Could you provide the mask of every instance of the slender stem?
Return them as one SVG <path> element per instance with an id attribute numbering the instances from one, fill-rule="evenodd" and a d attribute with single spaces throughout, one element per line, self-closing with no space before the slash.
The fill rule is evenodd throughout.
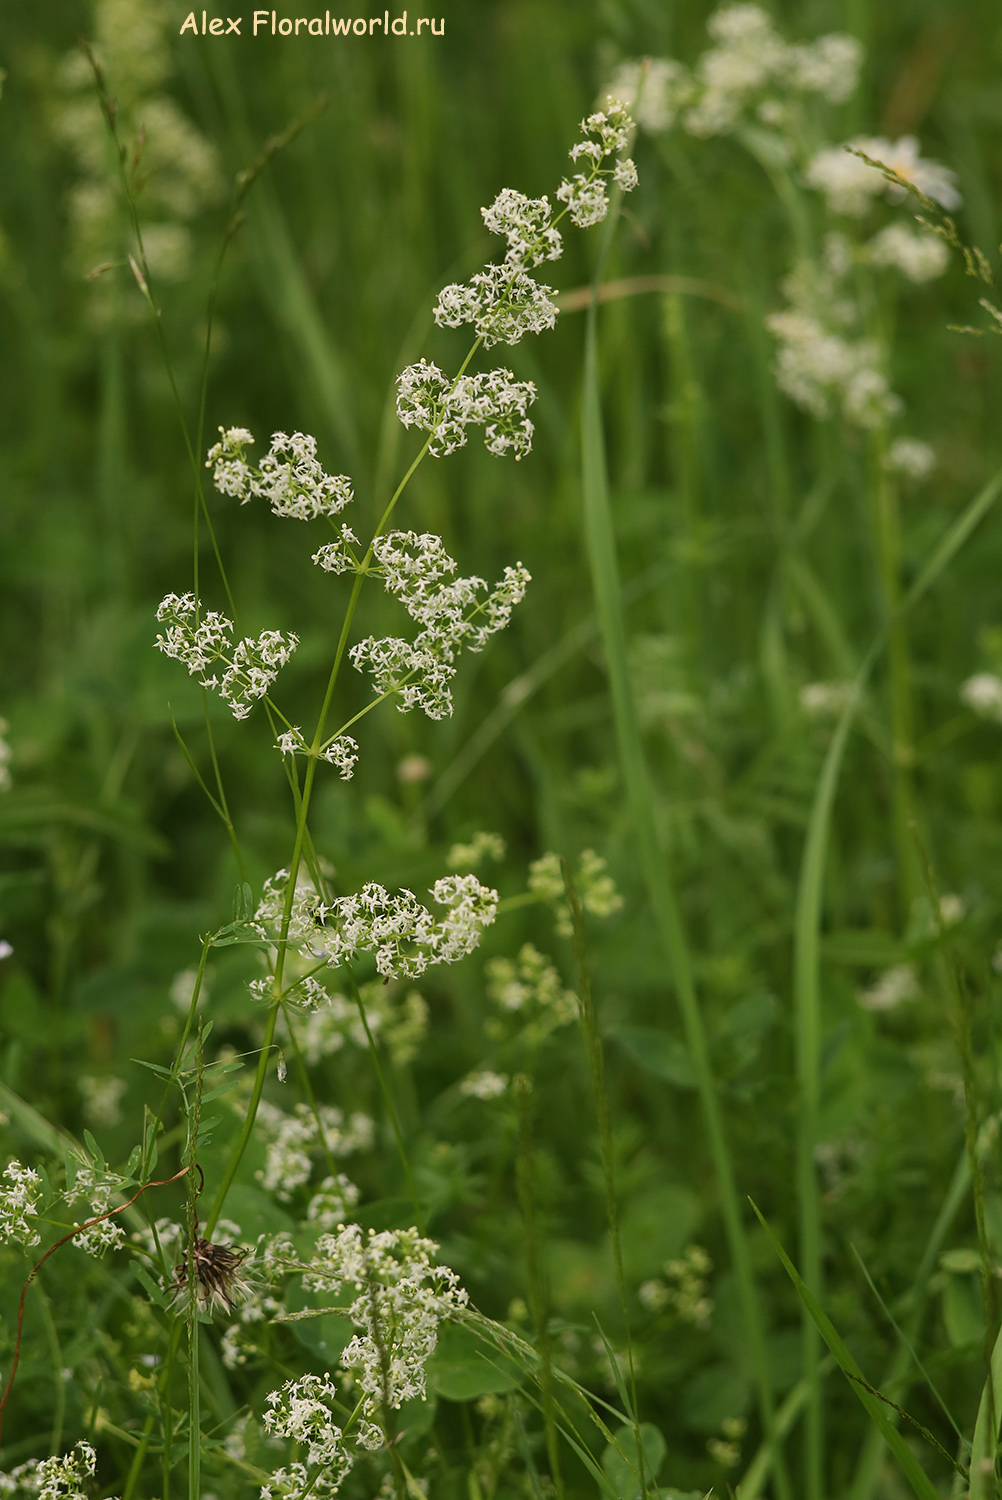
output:
<path id="1" fill-rule="evenodd" d="M 539 1342 L 540 1380 L 548 1459 L 557 1500 L 562 1500 L 563 1490 L 555 1409 L 553 1368 L 548 1315 L 539 1250 L 535 1210 L 535 1162 L 532 1134 L 531 1103 L 532 1079 L 522 1073 L 513 1081 L 518 1110 L 519 1142 L 516 1177 L 519 1202 L 522 1214 L 530 1304 Z"/>
<path id="2" fill-rule="evenodd" d="M 561 868 L 573 925 L 573 944 L 578 974 L 579 1018 L 587 1052 L 598 1124 L 608 1220 L 626 1337 L 633 1425 L 637 1452 L 637 1470 L 642 1497 L 648 1493 L 637 1393 L 636 1368 L 630 1320 L 629 1302 L 623 1261 L 610 1108 L 604 1073 L 604 1056 L 596 1018 L 590 968 L 587 959 L 581 903 L 568 862 L 562 858 Z"/>
<path id="3" fill-rule="evenodd" d="M 390 1119 L 416 1219 L 418 1228 L 424 1234 L 424 1218 L 418 1197 L 399 1120 L 381 1063 L 375 1039 L 371 1031 L 362 997 L 350 966 L 346 966 L 350 986 L 367 1038 L 370 1054 L 382 1094 L 385 1108 Z"/>

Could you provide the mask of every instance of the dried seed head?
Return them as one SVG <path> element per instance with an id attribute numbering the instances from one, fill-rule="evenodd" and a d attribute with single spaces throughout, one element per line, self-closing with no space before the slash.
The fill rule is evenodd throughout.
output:
<path id="1" fill-rule="evenodd" d="M 207 1314 L 219 1310 L 232 1311 L 234 1304 L 249 1295 L 251 1287 L 240 1273 L 240 1268 L 248 1253 L 247 1249 L 236 1251 L 228 1245 L 218 1244 L 196 1236 L 193 1249 L 194 1268 L 198 1283 L 198 1297 Z M 175 1301 L 182 1301 L 188 1293 L 188 1255 L 184 1256 L 176 1268 L 174 1274 L 176 1289 Z"/>

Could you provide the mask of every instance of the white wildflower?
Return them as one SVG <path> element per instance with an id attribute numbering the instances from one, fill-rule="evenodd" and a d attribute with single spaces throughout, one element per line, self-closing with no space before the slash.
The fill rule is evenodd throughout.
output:
<path id="1" fill-rule="evenodd" d="M 793 88 L 808 95 L 820 95 L 833 104 L 840 104 L 848 100 L 856 89 L 864 54 L 863 46 L 855 37 L 842 33 L 830 33 L 809 44 L 790 46 L 787 50 L 785 65 L 787 79 Z"/>
<path id="2" fill-rule="evenodd" d="M 634 162 L 627 157 L 616 162 L 613 172 L 613 180 L 616 186 L 626 193 L 632 191 L 638 184 L 638 173 Z"/>
<path id="3" fill-rule="evenodd" d="M 88 1442 L 81 1439 L 70 1453 L 61 1456 L 55 1455 L 42 1460 L 32 1459 L 18 1466 L 8 1473 L 0 1475 L 0 1494 L 29 1496 L 36 1500 L 85 1500 L 96 1469 L 96 1452 Z"/>
<path id="4" fill-rule="evenodd" d="M 942 238 L 931 233 L 913 230 L 901 223 L 893 223 L 888 225 L 871 240 L 866 248 L 867 257 L 873 265 L 893 267 L 898 270 L 910 281 L 920 284 L 942 275 L 949 262 L 949 250 Z"/>
<path id="5" fill-rule="evenodd" d="M 172 980 L 169 992 L 172 1003 L 182 1012 L 187 1012 L 191 1004 L 197 979 L 197 969 L 189 967 L 179 971 Z M 203 974 L 199 995 L 198 1006 L 200 1010 L 206 1003 L 210 993 L 210 985 L 211 967 L 207 967 Z"/>
<path id="6" fill-rule="evenodd" d="M 519 270 L 530 270 L 544 260 L 555 260 L 561 257 L 562 247 L 561 236 L 551 223 L 552 214 L 548 198 L 530 199 L 516 190 L 507 188 L 502 190 L 489 207 L 480 210 L 488 231 L 507 237 L 508 246 L 506 263 Z"/>
<path id="7" fill-rule="evenodd" d="M 334 766 L 343 780 L 351 779 L 358 757 L 358 744 L 352 737 L 342 733 L 317 752 L 319 758 Z M 292 755 L 298 754 L 311 755 L 311 747 L 307 743 L 301 729 L 295 726 L 279 736 L 276 746 L 282 753 Z"/>
<path id="8" fill-rule="evenodd" d="M 351 1467 L 352 1459 L 345 1445 L 341 1428 L 334 1423 L 330 1404 L 337 1402 L 337 1392 L 329 1376 L 306 1375 L 288 1381 L 267 1397 L 268 1409 L 262 1419 L 265 1430 L 275 1435 L 292 1439 L 306 1446 L 306 1458 L 309 1465 L 323 1465 L 328 1484 L 335 1488 Z"/>
<path id="9" fill-rule="evenodd" d="M 155 1234 L 153 1227 L 147 1225 L 131 1234 L 131 1241 L 145 1249 L 152 1258 L 157 1256 L 157 1241 L 163 1252 L 178 1244 L 184 1233 L 182 1225 L 175 1219 L 161 1217 L 155 1221 Z"/>
<path id="10" fill-rule="evenodd" d="M 608 209 L 608 198 L 604 182 L 601 178 L 588 178 L 576 173 L 571 179 L 563 179 L 556 191 L 556 197 L 567 205 L 569 215 L 573 223 L 580 228 L 590 227 L 605 219 Z"/>
<path id="11" fill-rule="evenodd" d="M 867 989 L 857 992 L 857 1000 L 863 1008 L 874 1011 L 884 1011 L 894 1009 L 902 1003 L 917 998 L 920 992 L 917 972 L 914 964 L 904 963 L 892 967 L 883 973 L 877 981 Z"/>
<path id="12" fill-rule="evenodd" d="M 319 930 L 317 912 L 319 898 L 310 878 L 304 870 L 300 869 L 291 906 L 287 937 L 288 944 L 304 958 L 315 958 L 319 956 L 314 950 L 314 944 L 322 935 Z M 272 944 L 277 944 L 281 938 L 289 881 L 289 871 L 283 868 L 265 881 L 253 921 L 254 926 L 262 938 Z"/>
<path id="13" fill-rule="evenodd" d="M 40 1236 L 30 1221 L 38 1216 L 38 1206 L 43 1190 L 40 1176 L 35 1170 L 24 1166 L 16 1159 L 9 1162 L 3 1173 L 3 1184 L 0 1188 L 0 1243 L 18 1243 L 26 1248 L 36 1246 L 40 1241 Z"/>
<path id="14" fill-rule="evenodd" d="M 339 540 L 321 546 L 312 556 L 312 561 L 326 571 L 338 574 L 358 570 L 358 564 L 352 550 L 359 546 L 358 539 L 346 522 L 341 524 Z"/>
<path id="15" fill-rule="evenodd" d="M 622 898 L 616 890 L 613 878 L 606 873 L 606 861 L 590 848 L 581 853 L 578 869 L 573 877 L 582 907 L 594 915 L 604 917 L 611 915 L 622 907 Z M 548 853 L 530 864 L 528 887 L 535 895 L 551 904 L 554 910 L 557 933 L 569 937 L 573 930 L 570 908 L 567 903 L 560 857 L 553 853 Z"/>
<path id="16" fill-rule="evenodd" d="M 245 503 L 256 497 L 265 499 L 276 516 L 305 520 L 335 516 L 353 499 L 351 481 L 345 476 L 329 476 L 316 459 L 316 440 L 308 434 L 275 432 L 259 468 L 249 467 L 244 458 L 244 447 L 254 440 L 246 429 L 220 429 L 221 440 L 209 450 L 205 466 L 212 468 L 217 489 Z"/>
<path id="17" fill-rule="evenodd" d="M 333 1230 L 345 1222 L 350 1210 L 359 1200 L 360 1190 L 345 1174 L 324 1178 L 317 1193 L 311 1198 L 307 1210 L 307 1222 L 317 1224 L 325 1231 Z"/>
<path id="18" fill-rule="evenodd" d="M 885 196 L 892 201 L 900 201 L 907 196 L 905 189 L 888 180 L 878 168 L 872 167 L 844 146 L 822 149 L 812 158 L 804 174 L 808 185 L 823 193 L 832 212 L 861 218 L 876 197 Z M 954 210 L 963 202 L 955 186 L 956 176 L 950 169 L 920 157 L 916 137 L 906 136 L 893 143 L 882 137 L 858 137 L 849 142 L 848 146 L 889 167 L 945 208 Z"/>
<path id="19" fill-rule="evenodd" d="M 457 327 L 472 322 L 486 349 L 501 341 L 514 346 L 526 333 L 538 333 L 555 325 L 557 306 L 550 299 L 552 288 L 537 283 L 526 273 L 506 264 L 501 266 L 489 265 L 472 277 L 469 285 L 451 284 L 443 289 L 434 310 L 435 322 L 441 327 Z"/>
<path id="20" fill-rule="evenodd" d="M 115 1125 L 121 1120 L 121 1100 L 127 1089 L 127 1083 L 122 1079 L 110 1076 L 98 1077 L 83 1074 L 78 1080 L 78 1088 L 82 1096 L 84 1115 L 90 1125 L 98 1127 Z"/>
<path id="21" fill-rule="evenodd" d="M 946 893 L 940 897 L 938 905 L 939 920 L 944 927 L 952 927 L 963 921 L 966 915 L 967 908 L 963 898 L 955 893 Z"/>
<path id="22" fill-rule="evenodd" d="M 113 1199 L 123 1186 L 124 1180 L 121 1176 L 106 1169 L 102 1170 L 81 1157 L 74 1157 L 76 1168 L 73 1184 L 66 1191 L 66 1203 L 72 1205 L 83 1199 L 90 1211 L 84 1214 L 83 1222 L 109 1213 L 114 1209 Z M 74 1236 L 73 1243 L 99 1259 L 107 1249 L 117 1249 L 125 1240 L 125 1230 L 114 1218 L 105 1218 Z"/>
<path id="23" fill-rule="evenodd" d="M 373 1121 L 367 1116 L 357 1112 L 346 1118 L 343 1112 L 334 1106 L 318 1105 L 316 1114 L 306 1103 L 296 1104 L 293 1114 L 286 1114 L 268 1101 L 261 1100 L 257 1119 L 266 1149 L 265 1167 L 257 1173 L 266 1191 L 274 1192 L 281 1201 L 289 1201 L 297 1188 L 308 1182 L 312 1171 L 313 1152 L 324 1148 L 331 1156 L 345 1156 L 371 1147 L 374 1135 Z M 320 1136 L 321 1125 L 323 1129 L 323 1141 Z"/>
<path id="24" fill-rule="evenodd" d="M 412 643 L 398 638 L 368 638 L 352 647 L 349 656 L 358 670 L 371 670 L 378 694 L 396 694 L 401 712 L 420 706 L 431 719 L 446 717 L 452 712 L 451 684 L 460 648 L 481 651 L 489 636 L 507 624 L 512 610 L 522 597 L 531 576 L 521 564 L 505 568 L 504 577 L 486 598 L 477 597 L 487 586 L 484 580 L 474 577 L 442 582 L 457 567 L 435 535 L 389 531 L 372 545 L 387 590 L 399 598 L 413 619 L 426 627 Z"/>
<path id="25" fill-rule="evenodd" d="M 511 451 L 517 460 L 530 451 L 534 425 L 527 419 L 527 408 L 536 398 L 536 387 L 531 381 L 517 382 L 509 370 L 501 369 L 471 376 L 465 375 L 452 382 L 435 366 L 422 360 L 403 371 L 398 378 L 397 413 L 404 425 L 417 427 L 429 433 L 429 454 L 434 457 L 447 456 L 466 444 L 466 428 L 471 424 L 483 426 L 485 446 L 496 455 Z"/>
<path id="26" fill-rule="evenodd" d="M 965 705 L 980 717 L 1002 722 L 1002 677 L 989 673 L 978 673 L 965 680 L 960 689 L 960 696 Z"/>
<path id="27" fill-rule="evenodd" d="M 344 1284 L 353 1285 L 357 1295 L 347 1315 L 364 1332 L 352 1339 L 341 1355 L 341 1365 L 354 1375 L 363 1400 L 362 1418 L 376 1426 L 384 1404 L 397 1409 L 406 1399 L 426 1398 L 425 1364 L 436 1347 L 438 1323 L 466 1304 L 468 1297 L 450 1268 L 433 1264 L 438 1245 L 420 1236 L 415 1228 L 364 1233 L 358 1225 L 352 1224 L 318 1238 L 314 1259 L 303 1277 L 303 1288 L 337 1295 Z"/>
<path id="28" fill-rule="evenodd" d="M 522 945 L 515 959 L 499 957 L 490 960 L 485 967 L 486 990 L 489 997 L 505 1014 L 517 1016 L 531 1044 L 538 1045 L 554 1030 L 574 1020 L 578 1010 L 577 994 L 565 987 L 555 965 L 530 943 Z M 485 1024 L 488 1034 L 500 1038 L 504 1033 L 496 1019 Z"/>
<path id="29" fill-rule="evenodd" d="M 901 436 L 892 443 L 886 457 L 886 467 L 893 472 L 915 481 L 921 481 L 931 473 L 936 463 L 936 454 L 930 445 L 916 438 Z"/>
<path id="30" fill-rule="evenodd" d="M 489 1100 L 499 1097 L 506 1091 L 509 1081 L 508 1074 L 500 1074 L 486 1069 L 471 1074 L 461 1081 L 459 1089 L 462 1096 L 483 1100 Z"/>
<path id="31" fill-rule="evenodd" d="M 851 251 L 843 235 L 828 235 L 820 263 L 800 262 L 782 285 L 791 306 L 768 316 L 765 323 L 777 341 L 777 379 L 781 389 L 800 406 L 819 419 L 829 416 L 837 404 L 847 421 L 866 428 L 880 426 L 903 408 L 901 400 L 891 389 L 882 368 L 881 350 L 873 340 L 853 335 L 853 324 L 859 320 L 856 305 L 842 290 L 851 265 Z"/>
<path id="32" fill-rule="evenodd" d="M 504 858 L 506 850 L 505 842 L 498 834 L 479 830 L 468 843 L 457 843 L 452 846 L 447 856 L 447 862 L 451 867 L 459 869 L 472 869 L 486 859 L 498 862 Z"/>
<path id="33" fill-rule="evenodd" d="M 201 615 L 201 605 L 190 592 L 181 596 L 168 594 L 157 609 L 157 621 L 167 626 L 165 633 L 157 636 L 155 645 L 167 655 L 183 663 L 206 689 L 217 689 L 237 720 L 248 717 L 254 701 L 266 696 L 280 669 L 287 664 L 299 643 L 297 635 L 265 630 L 256 638 L 245 638 L 232 645 L 232 622 L 214 610 Z M 217 663 L 224 668 L 221 676 L 208 670 Z"/>
<path id="34" fill-rule="evenodd" d="M 636 120 L 641 129 L 653 134 L 661 133 L 671 128 L 683 108 L 692 101 L 695 85 L 687 70 L 679 63 L 671 59 L 648 59 L 643 61 L 628 61 L 618 67 L 609 84 L 608 97 L 620 99 Z"/>
<path id="35" fill-rule="evenodd" d="M 801 687 L 798 696 L 801 709 L 809 719 L 823 720 L 838 718 L 853 695 L 853 684 L 847 681 L 810 682 Z"/>
<path id="36" fill-rule="evenodd" d="M 355 895 L 336 898 L 322 908 L 328 964 L 335 968 L 362 952 L 372 952 L 378 972 L 385 977 L 417 977 L 432 963 L 454 963 L 471 952 L 478 945 L 484 930 L 494 922 L 499 897 L 496 891 L 480 884 L 474 875 L 442 877 L 429 892 L 436 903 L 448 909 L 440 922 L 406 889 L 392 896 L 383 886 L 370 882 Z"/>

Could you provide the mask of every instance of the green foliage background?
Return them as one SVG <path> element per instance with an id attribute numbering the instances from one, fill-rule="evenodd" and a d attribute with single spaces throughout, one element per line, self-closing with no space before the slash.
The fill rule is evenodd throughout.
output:
<path id="1" fill-rule="evenodd" d="M 34 1161 L 48 1125 L 82 1134 L 81 1073 L 125 1080 L 121 1122 L 98 1133 L 109 1162 L 127 1158 L 158 1085 L 129 1059 L 168 1060 L 179 1026 L 170 983 L 197 960 L 199 936 L 228 920 L 237 871 L 229 844 L 177 749 L 169 713 L 206 768 L 202 695 L 152 644 L 156 603 L 190 581 L 191 477 L 162 362 L 127 268 L 86 281 L 70 247 L 66 207 L 76 168 L 58 134 L 63 58 L 93 26 L 86 4 L 7 5 L 2 22 L 4 175 L 0 188 L 1 688 L 14 784 L 0 796 L 0 930 L 15 949 L 0 970 L 0 1080 L 38 1114 L 8 1107 L 4 1151 Z M 635 702 L 693 963 L 737 1179 L 797 1259 L 793 985 L 794 905 L 809 811 L 831 732 L 798 710 L 803 683 L 850 676 L 879 629 L 883 611 L 867 513 L 865 449 L 851 432 L 807 419 L 775 391 L 764 319 L 793 256 L 787 221 L 759 166 L 734 142 L 677 135 L 636 145 L 641 182 L 618 228 L 605 277 L 693 277 L 697 294 L 653 292 L 609 302 L 599 315 L 601 389 Z M 355 780 L 321 782 L 313 835 L 345 891 L 369 879 L 422 891 L 442 872 L 450 843 L 486 827 L 507 839 L 501 894 L 522 892 L 530 859 L 594 848 L 610 861 L 625 907 L 587 932 L 611 1107 L 641 1414 L 665 1436 L 661 1484 L 723 1493 L 760 1442 L 749 1352 L 692 1070 L 638 860 L 583 536 L 579 431 L 584 315 L 568 309 L 553 334 L 504 353 L 506 364 L 539 386 L 534 454 L 516 467 L 470 446 L 447 462 L 426 461 L 409 489 L 399 524 L 440 533 L 463 570 L 493 578 L 520 557 L 535 580 L 510 629 L 460 669 L 455 717 L 441 724 L 386 709 L 363 722 Z M 577 124 L 618 59 L 649 54 L 693 59 L 706 43 L 704 3 L 449 0 L 443 39 L 174 39 L 168 91 L 216 148 L 227 180 L 323 95 L 326 106 L 260 176 L 222 272 L 206 424 L 315 433 L 325 468 L 353 476 L 359 516 L 375 519 L 417 445 L 392 418 L 392 380 L 419 354 L 455 367 L 460 336 L 434 329 L 429 311 L 441 284 L 469 275 L 492 251 L 478 212 L 505 185 L 552 194 Z M 824 1305 L 877 1385 L 895 1340 L 859 1264 L 900 1314 L 962 1154 L 965 1120 L 946 969 L 959 962 L 970 1001 L 978 1121 L 999 1110 L 996 949 L 1001 911 L 999 731 L 961 707 L 959 683 L 1002 664 L 1000 520 L 992 514 L 909 619 L 916 727 L 915 811 L 940 886 L 966 903 L 945 970 L 927 905 L 909 900 L 892 825 L 885 681 L 879 667 L 839 783 L 824 881 L 821 1161 Z M 572 952 L 532 905 L 507 915 L 463 966 L 428 974 L 429 1039 L 393 1081 L 432 1234 L 482 1310 L 503 1320 L 527 1293 L 513 1103 L 462 1100 L 455 1085 L 474 1067 L 522 1065 L 485 1036 L 484 959 L 533 940 L 577 984 Z M 781 6 L 776 21 L 790 38 L 846 28 L 866 44 L 865 82 L 833 133 L 912 133 L 961 176 L 963 233 L 996 258 L 1002 182 L 1002 20 L 993 4 L 831 2 Z M 97 1428 L 109 1489 L 127 1469 L 142 1401 L 127 1379 L 146 1333 L 114 1267 L 66 1250 L 39 1287 L 7 1430 L 6 1466 Z M 533 1094 L 536 1208 L 557 1361 L 615 1400 L 595 1321 L 623 1348 L 585 1048 L 572 1027 L 541 1049 Z M 895 383 L 940 461 L 932 483 L 902 497 L 901 575 L 904 582 L 1002 460 L 999 348 L 947 327 L 977 321 L 976 290 L 957 263 L 943 281 L 903 296 L 896 312 Z M 245 630 L 296 629 L 303 643 L 280 686 L 291 720 L 306 723 L 322 690 L 346 592 L 307 564 L 301 529 L 212 493 L 209 502 Z M 281 765 L 260 714 L 242 726 L 210 704 L 228 794 L 254 888 L 288 859 L 293 821 Z M 918 1332 L 925 1365 L 968 1435 L 984 1377 L 986 1322 L 974 1257 L 936 1270 Z M 183 405 L 194 416 L 209 286 L 227 209 L 225 191 L 199 213 L 191 275 L 159 289 Z M 766 1237 L 748 1229 L 777 1402 L 801 1377 L 801 1306 Z M 636 1290 L 694 1240 L 710 1251 L 713 1319 L 707 1331 L 643 1310 Z M 449 1399 L 446 1373 L 437 1400 L 433 1494 L 464 1494 L 490 1419 Z M 849 1492 L 866 1426 L 853 1391 L 836 1371 L 825 1383 L 826 1493 Z M 214 1042 L 252 1050 L 262 1024 L 245 989 L 249 961 L 232 949 L 213 957 Z M 383 1116 L 365 1054 L 349 1050 L 314 1070 L 318 1097 Z M 404 1189 L 389 1133 L 360 1174 L 366 1223 L 404 1222 Z M 274 1370 L 226 1373 L 205 1336 L 217 1424 L 273 1387 Z M 887 1015 L 860 1008 L 856 991 L 901 961 L 920 963 L 920 998 Z M 244 1167 L 229 1211 L 250 1230 L 281 1227 L 282 1212 L 253 1186 L 260 1153 Z M 889 1393 L 955 1448 L 940 1406 L 915 1371 Z M 554 275 L 563 291 L 590 281 L 598 234 L 572 239 Z M 739 1470 L 722 1470 L 705 1444 L 736 1416 L 750 1418 Z M 984 1201 L 992 1257 L 1002 1259 L 1002 1208 L 990 1149 Z M 962 1199 L 943 1247 L 976 1250 L 974 1210 Z M 24 1262 L 6 1251 L 2 1308 L 7 1342 Z M 375 596 L 363 602 L 362 632 L 392 629 L 392 608 Z M 516 1454 L 498 1493 L 517 1493 L 533 1466 Z M 410 755 L 428 757 L 430 779 L 406 783 L 396 769 Z M 302 1362 L 306 1336 L 275 1349 L 283 1371 Z M 569 1458 L 568 1492 L 595 1492 L 584 1466 Z M 203 598 L 225 607 L 205 545 Z M 528 1448 L 545 1468 L 537 1415 L 527 1408 Z M 946 1493 L 946 1463 L 921 1443 L 922 1460 Z M 219 1493 L 254 1493 L 226 1469 L 211 1482 Z M 203 1164 L 220 1170 L 229 1118 Z M 904 1482 L 888 1467 L 878 1479 L 888 1497 Z"/>

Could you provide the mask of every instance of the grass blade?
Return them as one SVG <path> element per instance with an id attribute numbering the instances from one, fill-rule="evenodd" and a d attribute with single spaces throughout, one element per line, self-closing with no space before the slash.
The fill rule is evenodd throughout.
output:
<path id="1" fill-rule="evenodd" d="M 582 418 L 582 487 L 586 541 L 609 676 L 621 771 L 626 785 L 642 873 L 681 1014 L 704 1113 L 730 1253 L 738 1282 L 743 1316 L 755 1375 L 762 1423 L 773 1450 L 775 1479 L 781 1500 L 790 1500 L 790 1489 L 776 1429 L 763 1326 L 740 1205 L 687 944 L 680 913 L 657 832 L 656 810 L 628 675 L 624 613 L 616 557 L 616 541 L 609 496 L 598 376 L 597 313 L 594 302 L 587 317 Z"/>
<path id="2" fill-rule="evenodd" d="M 814 1323 L 871 1419 L 881 1431 L 885 1441 L 894 1454 L 919 1500 L 941 1500 L 939 1493 L 890 1419 L 881 1400 L 868 1389 L 861 1371 L 832 1323 L 798 1272 L 756 1205 L 751 1204 Z"/>

